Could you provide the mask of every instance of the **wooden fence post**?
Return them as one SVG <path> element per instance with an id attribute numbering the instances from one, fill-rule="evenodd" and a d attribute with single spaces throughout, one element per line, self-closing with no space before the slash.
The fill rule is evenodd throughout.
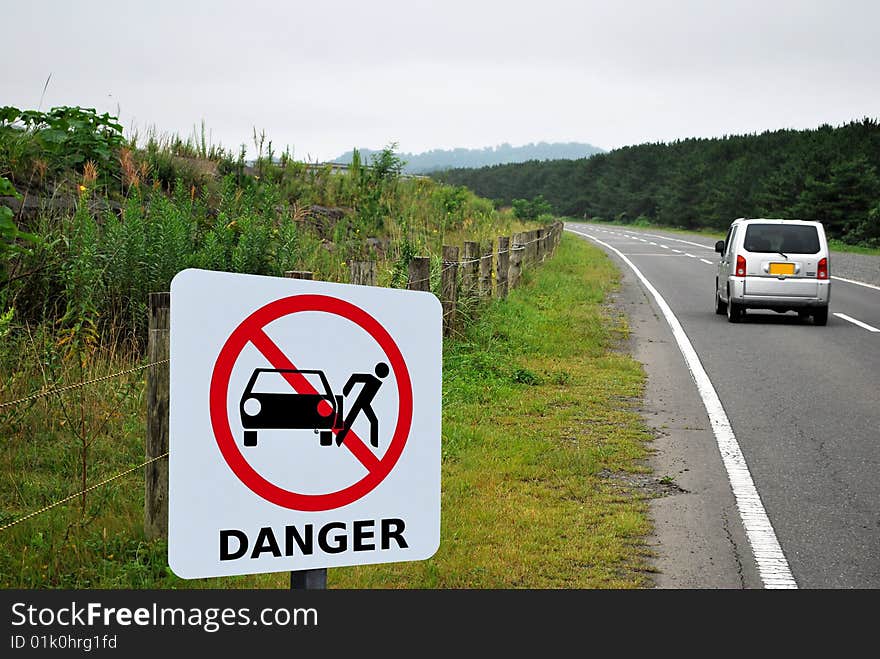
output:
<path id="1" fill-rule="evenodd" d="M 371 286 L 376 286 L 376 263 L 373 259 L 368 261 L 353 261 L 349 263 L 350 273 L 350 283 L 355 284 Z"/>
<path id="2" fill-rule="evenodd" d="M 496 294 L 498 298 L 506 298 L 508 291 L 508 273 L 510 258 L 510 239 L 506 236 L 500 236 L 498 239 L 498 244 L 496 276 Z"/>
<path id="3" fill-rule="evenodd" d="M 526 250 L 524 246 L 527 234 L 524 232 L 514 233 L 512 246 L 511 247 L 508 277 L 508 288 L 511 290 L 518 285 L 522 270 L 522 264 Z"/>
<path id="4" fill-rule="evenodd" d="M 413 257 L 408 266 L 408 279 L 407 288 L 410 290 L 431 291 L 430 280 L 430 257 Z"/>
<path id="5" fill-rule="evenodd" d="M 538 262 L 538 230 L 534 229 L 529 232 L 529 248 L 527 252 L 528 256 L 528 265 L 530 266 Z"/>
<path id="6" fill-rule="evenodd" d="M 491 298 L 493 290 L 492 278 L 493 264 L 493 246 L 491 240 L 487 249 L 483 250 L 479 263 L 479 294 L 481 298 Z"/>
<path id="7" fill-rule="evenodd" d="M 167 537 L 168 517 L 168 460 L 161 458 L 168 452 L 169 422 L 169 364 L 165 362 L 147 369 L 147 408 L 145 454 L 147 460 L 154 460 L 145 467 L 144 533 L 148 540 Z M 152 364 L 169 359 L 170 351 L 170 292 L 160 292 L 149 294 L 148 348 L 148 363 Z"/>
<path id="8" fill-rule="evenodd" d="M 478 271 L 479 249 L 479 243 L 471 241 L 466 241 L 463 243 L 462 264 L 462 279 L 461 296 L 469 299 L 474 297 L 476 293 Z"/>
<path id="9" fill-rule="evenodd" d="M 442 250 L 441 291 L 441 301 L 443 309 L 443 336 L 449 336 L 455 329 L 457 298 L 459 247 L 443 245 Z"/>

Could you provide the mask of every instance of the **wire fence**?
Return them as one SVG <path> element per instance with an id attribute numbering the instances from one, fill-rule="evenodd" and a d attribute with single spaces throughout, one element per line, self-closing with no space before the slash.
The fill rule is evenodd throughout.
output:
<path id="1" fill-rule="evenodd" d="M 80 388 L 169 363 L 170 359 L 164 359 L 84 381 L 52 389 L 37 392 L 21 398 L 0 403 L 0 409 L 6 408 L 48 396 L 59 395 Z M 37 516 L 129 474 L 168 456 L 167 452 L 162 455 L 150 459 L 138 465 L 116 475 L 105 479 L 86 488 L 25 515 L 13 521 L 0 526 L 0 533 L 20 523 Z"/>
<path id="2" fill-rule="evenodd" d="M 25 397 L 0 403 L 0 409 L 1 409 L 44 397 L 64 393 L 82 387 L 111 379 L 157 366 L 170 362 L 166 359 L 139 366 L 115 373 L 53 389 L 35 392 Z"/>
<path id="3" fill-rule="evenodd" d="M 84 387 L 170 363 L 170 359 L 162 359 L 91 379 L 51 389 L 34 392 L 21 398 L 0 402 L 0 410 L 46 397 L 60 395 Z M 161 460 L 168 458 L 170 454 L 166 451 L 137 465 L 85 488 L 0 526 L 0 533 L 25 521 L 36 517 L 64 504 Z M 484 262 L 501 254 L 520 252 L 526 249 L 528 245 L 543 242 L 551 251 L 558 237 L 551 233 L 522 242 L 516 242 L 509 248 L 487 253 L 479 257 L 457 261 L 442 261 L 440 276 L 454 268 Z M 428 277 L 408 281 L 409 287 L 431 281 L 433 277 Z M 560 227 L 555 227 L 555 231 L 561 231 Z"/>
<path id="4" fill-rule="evenodd" d="M 136 471 L 148 465 L 168 457 L 168 451 L 163 454 L 155 457 L 127 470 L 109 478 L 103 480 L 53 503 L 45 506 L 13 521 L 0 526 L 0 532 L 12 527 L 31 518 L 35 517 L 65 503 L 82 496 L 96 489 Z"/>
<path id="5" fill-rule="evenodd" d="M 528 245 L 537 243 L 546 240 L 546 237 L 542 237 L 516 244 L 510 248 L 502 249 L 484 254 L 476 258 L 466 259 L 455 261 L 443 261 L 441 264 L 441 270 L 439 274 L 443 273 L 454 267 L 459 267 L 476 263 L 482 263 L 488 260 L 494 260 L 497 255 L 506 254 L 514 252 L 520 252 L 526 249 Z M 430 276 L 413 280 L 408 280 L 408 286 L 412 286 L 432 281 L 435 275 Z"/>

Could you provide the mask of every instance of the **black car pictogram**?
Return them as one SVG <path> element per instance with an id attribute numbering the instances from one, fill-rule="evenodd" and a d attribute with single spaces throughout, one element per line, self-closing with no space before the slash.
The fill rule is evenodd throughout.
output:
<path id="1" fill-rule="evenodd" d="M 320 445 L 332 446 L 333 430 L 341 430 L 343 421 L 343 397 L 333 394 L 324 373 L 318 370 L 268 369 L 255 369 L 240 400 L 240 414 L 244 432 L 244 446 L 257 446 L 258 430 L 277 429 L 287 430 L 310 429 L 320 435 Z M 316 393 L 300 393 L 294 390 L 294 386 L 305 389 L 305 382 Z"/>

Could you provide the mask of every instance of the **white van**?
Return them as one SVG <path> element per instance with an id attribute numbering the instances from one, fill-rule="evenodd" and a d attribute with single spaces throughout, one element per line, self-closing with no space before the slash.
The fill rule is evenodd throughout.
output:
<path id="1" fill-rule="evenodd" d="M 739 218 L 731 224 L 725 240 L 716 242 L 715 251 L 721 254 L 715 285 L 715 312 L 727 315 L 729 322 L 739 322 L 747 308 L 772 310 L 779 312 L 796 311 L 802 319 L 811 316 L 815 325 L 827 324 L 830 290 L 829 251 L 823 225 L 819 221 Z"/>

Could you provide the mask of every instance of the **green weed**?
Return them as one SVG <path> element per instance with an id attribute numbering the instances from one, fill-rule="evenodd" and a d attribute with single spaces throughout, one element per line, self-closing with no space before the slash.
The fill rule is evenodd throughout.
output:
<path id="1" fill-rule="evenodd" d="M 604 311 L 605 296 L 617 286 L 618 275 L 607 256 L 587 245 L 564 237 L 556 256 L 531 275 L 506 300 L 490 303 L 459 339 L 448 340 L 444 346 L 441 546 L 428 561 L 331 569 L 328 575 L 328 588 L 635 588 L 648 586 L 648 550 L 643 542 L 650 529 L 644 500 L 634 492 L 625 492 L 599 476 L 603 470 L 641 472 L 650 436 L 632 403 L 642 392 L 644 375 L 638 363 L 615 349 L 620 322 Z M 530 380 L 525 388 L 516 378 Z"/>

